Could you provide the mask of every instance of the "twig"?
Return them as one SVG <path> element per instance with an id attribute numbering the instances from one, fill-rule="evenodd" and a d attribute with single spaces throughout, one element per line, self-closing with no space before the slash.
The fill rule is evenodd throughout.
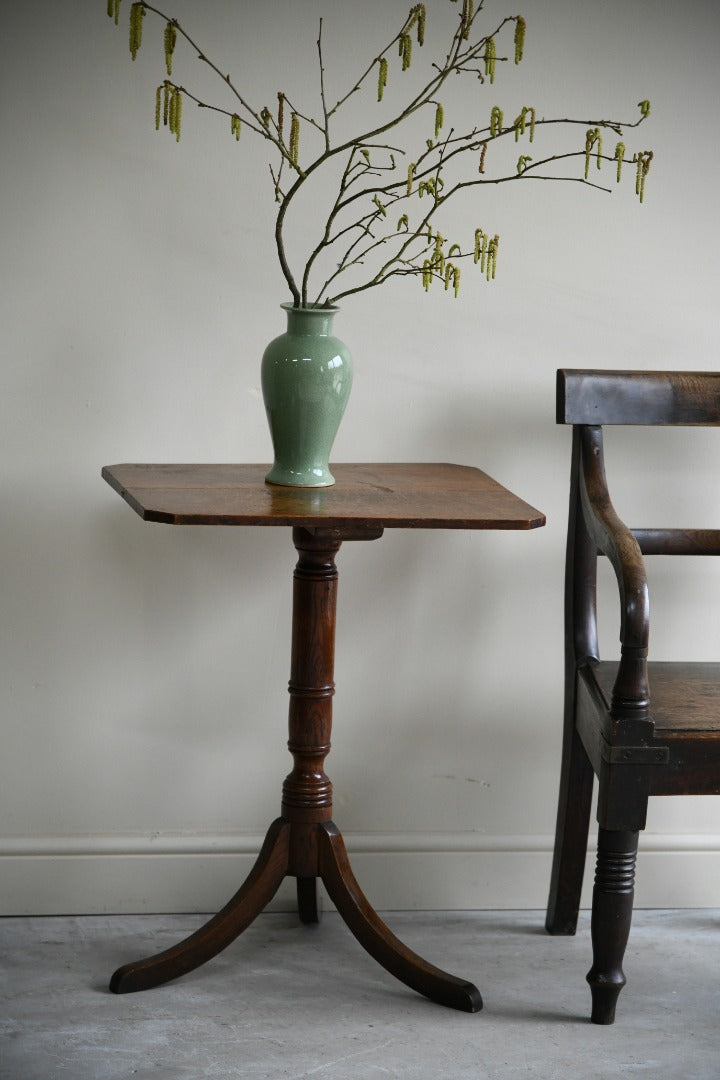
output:
<path id="1" fill-rule="evenodd" d="M 560 176 L 537 171 L 571 158 L 617 163 L 618 180 L 624 163 L 630 163 L 621 141 L 614 157 L 602 153 L 600 131 L 611 131 L 622 138 L 624 131 L 638 127 L 647 117 L 650 103 L 640 102 L 641 116 L 633 121 L 535 118 L 535 110 L 525 106 L 513 125 L 504 125 L 496 107 L 489 126 L 458 134 L 452 126 L 439 138 L 443 123 L 442 96 L 451 75 L 476 76 L 482 83 L 493 82 L 495 64 L 509 59 L 497 55 L 495 40 L 510 25 L 516 25 L 516 64 L 525 24 L 519 16 L 505 16 L 488 35 L 475 32 L 485 0 L 463 4 L 443 62 L 431 62 L 429 73 L 401 108 L 368 128 L 333 145 L 330 129 L 332 117 L 380 70 L 379 98 L 393 50 L 401 52 L 403 71 L 410 64 L 411 33 L 422 39 L 426 6 L 415 4 L 399 29 L 354 82 L 329 108 L 323 47 L 323 19 L 319 25 L 317 45 L 322 120 L 321 124 L 279 92 L 277 120 L 267 107 L 254 108 L 227 74 L 211 60 L 179 23 L 153 4 L 141 0 L 142 7 L 167 23 L 195 51 L 197 58 L 211 69 L 240 105 L 243 125 L 272 144 L 279 155 L 279 166 L 268 165 L 279 210 L 275 220 L 275 242 L 281 268 L 296 307 L 308 304 L 311 274 L 320 257 L 334 248 L 342 253 L 316 296 L 319 303 L 340 275 L 362 265 L 388 247 L 388 256 L 366 280 L 325 299 L 326 303 L 375 287 L 396 276 L 423 276 L 423 284 L 442 276 L 445 240 L 433 227 L 438 213 L 461 191 L 483 185 L 533 180 L 580 183 L 606 192 L 611 189 L 584 177 Z M 298 285 L 285 251 L 284 230 L 287 216 L 300 189 L 332 160 L 346 156 L 335 197 L 323 223 L 321 235 L 308 254 Z M 537 161 L 522 153 L 514 173 L 491 175 L 488 169 L 496 142 L 521 133 L 527 112 L 532 114 L 530 142 L 540 127 L 581 126 L 588 132 L 585 149 L 547 156 Z M 435 110 L 435 136 L 410 155 L 405 148 L 392 144 L 386 135 L 429 106 Z M 164 78 L 163 83 L 203 108 L 231 118 L 235 126 L 239 112 L 202 100 L 185 87 Z M 322 150 L 313 157 L 304 149 L 301 165 L 298 154 L 300 132 L 305 126 L 322 135 Z M 474 174 L 448 184 L 450 167 L 480 153 Z M 645 150 L 631 160 L 636 165 L 640 195 L 652 154 Z M 448 266 L 469 256 L 456 242 L 448 246 Z M 286 138 L 283 121 L 285 105 L 292 113 L 290 136 Z M 395 227 L 386 219 L 406 208 Z M 286 167 L 297 174 L 291 182 L 283 179 Z M 411 207 L 417 207 L 419 222 L 410 223 Z M 407 174 L 397 168 L 399 159 L 408 161 Z M 134 41 L 133 56 L 139 46 L 139 33 Z M 426 207 L 419 201 L 425 192 L 428 200 Z M 493 270 L 497 241 L 491 251 Z"/>

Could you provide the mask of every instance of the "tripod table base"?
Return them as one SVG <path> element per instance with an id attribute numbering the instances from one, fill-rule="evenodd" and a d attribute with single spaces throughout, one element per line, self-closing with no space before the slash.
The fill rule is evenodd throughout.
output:
<path id="1" fill-rule="evenodd" d="M 353 874 L 343 839 L 336 826 L 329 820 L 312 827 L 317 853 L 317 873 L 335 906 L 354 935 L 370 955 L 399 980 L 435 1002 L 466 1012 L 478 1012 L 482 1007 L 482 996 L 473 984 L 446 973 L 423 959 L 407 947 L 392 933 L 369 903 Z M 179 977 L 200 966 L 223 950 L 261 913 L 275 894 L 291 865 L 294 825 L 281 816 L 271 826 L 255 865 L 245 882 L 224 908 L 197 931 L 178 944 L 158 954 L 121 967 L 112 976 L 109 989 L 118 994 L 147 990 Z M 301 918 L 305 922 L 317 921 L 317 910 L 314 898 L 315 879 L 305 872 L 298 880 Z M 307 826 L 299 826 L 300 842 L 305 846 Z"/>

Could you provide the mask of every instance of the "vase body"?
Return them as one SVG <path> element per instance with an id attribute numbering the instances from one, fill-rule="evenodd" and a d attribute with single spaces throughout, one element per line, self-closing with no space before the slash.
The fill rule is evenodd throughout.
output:
<path id="1" fill-rule="evenodd" d="M 329 456 L 349 396 L 352 380 L 352 361 L 347 347 L 332 335 L 332 324 L 337 308 L 319 307 L 294 308 L 291 304 L 282 304 L 287 316 L 287 330 L 268 344 L 263 356 L 261 369 L 262 389 L 274 451 L 274 464 L 265 479 L 268 483 L 302 487 L 326 487 L 335 483 L 329 468 Z"/>

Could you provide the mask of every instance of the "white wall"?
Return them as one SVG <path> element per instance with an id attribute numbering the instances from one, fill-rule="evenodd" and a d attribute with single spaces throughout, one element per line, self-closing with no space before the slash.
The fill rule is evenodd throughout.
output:
<path id="1" fill-rule="evenodd" d="M 285 749 L 292 548 L 287 530 L 177 529 L 143 524 L 100 479 L 100 466 L 121 461 L 265 461 L 271 453 L 259 390 L 259 359 L 266 342 L 284 328 L 279 303 L 288 297 L 270 243 L 274 207 L 263 149 L 246 134 L 238 147 L 215 117 L 187 109 L 180 146 L 153 128 L 153 90 L 161 74 L 160 30 L 146 19 L 147 42 L 134 66 L 101 1 L 36 2 L 3 8 L 0 39 L 0 197 L 2 201 L 2 593 L 0 809 L 0 902 L 5 913 L 215 909 L 240 882 L 279 803 L 280 784 L 291 763 Z M 458 301 L 407 283 L 349 298 L 336 329 L 355 354 L 356 380 L 335 460 L 446 460 L 479 465 L 548 515 L 548 526 L 533 534 L 388 533 L 381 542 L 342 549 L 332 776 L 337 814 L 365 889 L 379 907 L 542 907 L 547 893 L 561 729 L 562 571 L 570 432 L 554 425 L 555 367 L 717 368 L 719 234 L 716 195 L 720 153 L 714 132 L 720 14 L 707 0 L 673 4 L 656 0 L 537 0 L 529 5 L 526 62 L 503 67 L 493 89 L 470 83 L 457 103 L 445 100 L 447 118 L 534 103 L 541 114 L 635 118 L 638 100 L 650 97 L 654 113 L 632 144 L 656 149 L 644 206 L 637 205 L 631 180 L 610 196 L 571 184 L 505 185 L 458 206 L 454 227 L 469 233 L 480 223 L 502 234 L 498 279 L 489 286 L 467 269 Z M 176 0 L 171 9 L 256 101 L 273 101 L 280 86 L 317 109 L 317 20 L 324 13 L 329 75 L 338 89 L 393 33 L 407 6 L 395 0 L 303 0 L 303 5 Z M 638 903 L 655 905 L 720 905 L 720 800 L 655 800 L 639 863 Z M 667 477 L 680 482 L 677 507 L 698 523 L 717 526 L 718 435 L 663 432 L 646 444 L 618 431 L 608 466 L 630 466 L 617 502 L 621 513 L 635 477 L 634 454 L 654 463 L 650 525 L 673 520 Z M 717 656 L 720 635 L 705 563 L 684 570 L 665 559 L 655 569 L 656 656 Z M 448 17 L 447 0 L 429 0 L 430 25 Z M 499 0 L 487 0 L 488 26 L 509 9 Z M 607 612 L 606 652 L 615 648 L 616 619 Z M 176 76 L 193 86 L 197 69 L 190 58 Z M 310 241 L 310 225 L 299 224 L 297 243 Z M 681 579 L 693 602 L 680 606 Z"/>

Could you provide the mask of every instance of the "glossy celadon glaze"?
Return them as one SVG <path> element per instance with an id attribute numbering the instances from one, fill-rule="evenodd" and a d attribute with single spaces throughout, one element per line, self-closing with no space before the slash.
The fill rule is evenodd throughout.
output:
<path id="1" fill-rule="evenodd" d="M 333 318 L 338 309 L 333 307 L 294 308 L 290 303 L 281 305 L 287 313 L 287 330 L 268 344 L 263 356 L 261 369 L 262 389 L 274 450 L 274 463 L 266 478 L 267 483 L 304 487 L 327 487 L 335 483 L 329 468 L 329 457 L 347 402 L 352 382 L 352 361 L 347 347 L 331 333 Z"/>

